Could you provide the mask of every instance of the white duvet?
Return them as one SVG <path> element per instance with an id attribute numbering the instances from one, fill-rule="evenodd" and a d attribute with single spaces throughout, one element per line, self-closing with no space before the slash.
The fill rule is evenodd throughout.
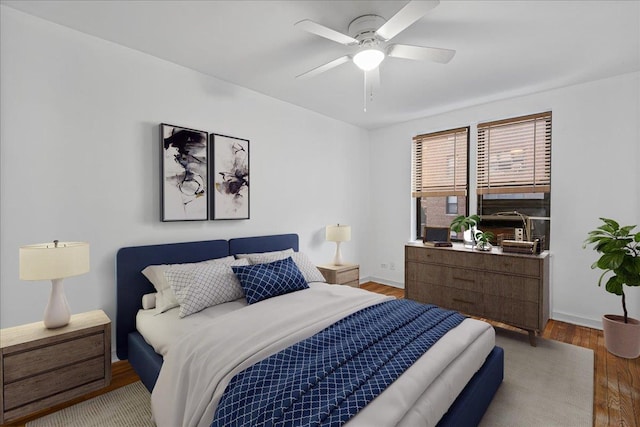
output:
<path id="1" fill-rule="evenodd" d="M 320 331 L 340 319 L 363 308 L 392 298 L 351 287 L 311 283 L 309 289 L 284 295 L 247 306 L 207 321 L 175 341 L 166 353 L 161 371 L 152 393 L 152 408 L 154 420 L 159 427 L 192 426 L 207 426 L 211 424 L 216 407 L 228 383 L 234 375 L 260 360 Z M 480 368 L 495 342 L 493 327 L 484 322 L 467 319 L 441 339 L 397 380 L 347 424 L 353 426 L 435 425 L 474 373 Z"/>

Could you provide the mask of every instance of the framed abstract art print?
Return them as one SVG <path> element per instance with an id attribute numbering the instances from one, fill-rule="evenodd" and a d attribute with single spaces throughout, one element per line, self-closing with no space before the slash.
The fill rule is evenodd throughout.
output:
<path id="1" fill-rule="evenodd" d="M 209 142 L 207 132 L 162 123 L 160 127 L 162 159 L 161 168 L 161 221 L 178 221 L 207 220 L 209 212 L 208 166 Z"/>
<path id="2" fill-rule="evenodd" d="M 249 140 L 211 133 L 210 137 L 212 165 L 210 184 L 212 197 L 210 199 L 212 219 L 217 220 L 249 219 L 249 196 L 250 192 L 249 185 Z"/>

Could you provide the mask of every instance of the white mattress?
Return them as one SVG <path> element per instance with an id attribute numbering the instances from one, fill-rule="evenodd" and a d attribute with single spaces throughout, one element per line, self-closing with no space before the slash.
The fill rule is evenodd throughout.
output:
<path id="1" fill-rule="evenodd" d="M 183 318 L 179 318 L 179 307 L 173 308 L 163 313 L 157 314 L 156 309 L 143 310 L 139 310 L 136 317 L 136 327 L 147 343 L 153 347 L 156 352 L 164 357 L 172 343 L 185 334 L 200 325 L 215 318 L 246 306 L 247 304 L 245 298 L 240 299 L 211 307 L 199 312 Z"/>
<path id="2" fill-rule="evenodd" d="M 154 310 L 137 313 L 138 328 L 149 344 L 166 358 L 152 395 L 152 407 L 157 425 L 209 425 L 217 402 L 229 379 L 237 372 L 305 336 L 309 336 L 356 309 L 358 305 L 377 303 L 387 298 L 354 288 L 321 284 L 310 284 L 312 292 L 297 292 L 248 307 L 246 311 L 237 309 L 247 306 L 244 299 L 210 308 L 182 319 L 178 319 L 177 308 L 156 316 Z M 482 365 L 495 344 L 494 330 L 489 324 L 473 319 L 467 319 L 442 338 L 406 372 L 370 404 L 349 421 L 348 426 L 397 426 L 435 425 L 473 375 Z M 206 378 L 212 366 L 230 366 L 216 375 L 216 381 Z M 226 331 L 231 324 L 234 333 L 229 334 L 219 330 L 223 324 Z M 283 304 L 289 308 L 285 314 L 281 309 Z M 208 345 L 194 350 L 198 346 L 208 341 Z M 318 302 L 318 306 L 310 307 L 311 301 Z M 296 325 L 291 325 L 291 319 L 298 319 Z M 211 333 L 216 333 L 216 337 L 205 337 Z"/>

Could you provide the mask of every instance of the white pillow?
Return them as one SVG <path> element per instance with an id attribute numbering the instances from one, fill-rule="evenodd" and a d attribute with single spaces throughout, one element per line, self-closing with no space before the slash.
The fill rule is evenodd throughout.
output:
<path id="1" fill-rule="evenodd" d="M 237 255 L 243 259 L 248 259 L 253 264 L 259 264 L 270 263 L 292 257 L 296 265 L 303 275 L 306 282 L 326 282 L 326 281 L 323 275 L 304 253 L 298 252 L 294 252 L 292 248 L 288 250 L 262 253 L 245 254 Z"/>
<path id="2" fill-rule="evenodd" d="M 235 255 L 237 259 L 248 259 L 251 264 L 259 264 L 272 262 L 285 259 L 292 255 L 294 252 L 292 248 L 281 251 L 276 251 L 259 253 L 239 254 Z"/>
<path id="3" fill-rule="evenodd" d="M 303 275 L 307 283 L 312 282 L 326 282 L 324 277 L 313 262 L 303 253 L 299 252 L 296 252 L 291 255 L 296 265 Z"/>
<path id="4" fill-rule="evenodd" d="M 152 309 L 156 307 L 156 297 L 157 293 L 149 293 L 142 296 L 142 306 L 143 310 L 147 310 Z"/>
<path id="5" fill-rule="evenodd" d="M 180 305 L 179 317 L 182 318 L 212 306 L 235 300 L 245 296 L 240 283 L 230 266 L 250 265 L 247 259 L 234 260 L 230 265 L 211 263 L 185 268 L 180 266 L 167 269 L 164 274 L 172 289 Z"/>
<path id="6" fill-rule="evenodd" d="M 164 275 L 165 271 L 170 268 L 180 266 L 187 268 L 203 264 L 212 263 L 218 263 L 228 265 L 236 259 L 232 256 L 228 256 L 221 258 L 213 259 L 195 263 L 173 264 L 151 265 L 142 270 L 142 274 L 151 282 L 157 291 L 156 302 L 157 314 L 162 313 L 172 308 L 180 306 L 171 288 Z"/>

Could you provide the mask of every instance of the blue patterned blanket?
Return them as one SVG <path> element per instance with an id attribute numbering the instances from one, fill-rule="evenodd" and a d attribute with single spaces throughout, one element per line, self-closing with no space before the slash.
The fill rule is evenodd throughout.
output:
<path id="1" fill-rule="evenodd" d="M 341 320 L 317 334 L 293 345 L 261 361 L 236 375 L 229 383 L 219 403 L 211 426 L 338 426 L 345 423 L 393 382 L 441 337 L 464 320 L 461 314 L 408 300 L 392 300 L 363 309 Z"/>

